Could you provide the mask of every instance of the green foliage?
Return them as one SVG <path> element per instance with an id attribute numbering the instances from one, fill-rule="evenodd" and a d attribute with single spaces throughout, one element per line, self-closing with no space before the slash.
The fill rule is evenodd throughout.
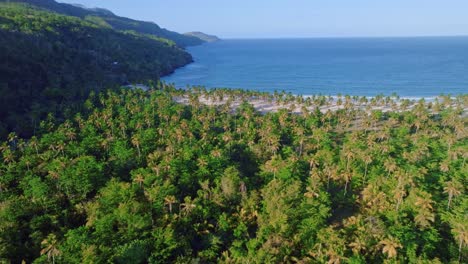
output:
<path id="1" fill-rule="evenodd" d="M 175 45 L 178 36 L 183 36 L 175 33 L 159 34 L 155 31 L 129 27 L 120 28 L 113 25 L 112 21 L 125 19 L 114 16 L 104 16 L 76 7 L 43 0 L 39 1 L 21 1 L 32 4 L 0 2 L 0 77 L 0 138 L 4 139 L 9 131 L 14 131 L 25 137 L 30 137 L 37 131 L 39 123 L 49 112 L 60 118 L 69 117 L 69 113 L 73 113 L 81 110 L 81 105 L 91 91 L 99 91 L 127 84 L 142 83 L 155 83 L 161 76 L 171 73 L 175 68 L 180 67 L 192 61 L 191 56 L 181 48 Z M 176 39 L 165 39 L 166 35 Z M 64 8 L 75 10 L 68 12 Z"/>
<path id="2" fill-rule="evenodd" d="M 161 28 L 157 24 L 150 22 L 140 21 L 118 16 L 108 10 L 100 8 L 89 8 L 57 2 L 53 0 L 9 0 L 6 2 L 16 2 L 25 3 L 64 15 L 84 19 L 92 23 L 102 27 L 112 28 L 119 31 L 133 31 L 140 34 L 156 36 L 159 38 L 168 39 L 174 42 L 181 47 L 202 44 L 204 42 L 197 37 L 188 35 L 184 35 Z"/>
<path id="3" fill-rule="evenodd" d="M 425 104 L 414 104 L 388 113 L 351 107 L 336 112 L 294 114 L 284 110 L 263 114 L 257 112 L 246 100 L 235 112 L 227 103 L 216 106 L 202 105 L 200 98 L 230 98 L 236 100 L 257 97 L 283 102 L 298 100 L 285 94 L 270 95 L 255 92 L 219 90 L 207 91 L 201 88 L 183 91 L 161 84 L 160 89 L 147 91 L 124 89 L 91 94 L 79 113 L 67 120 L 57 120 L 50 116 L 42 122 L 37 136 L 25 140 L 13 133 L 0 146 L 0 258 L 13 262 L 60 263 L 307 263 L 462 263 L 467 261 L 467 235 L 466 157 L 467 149 L 466 118 L 459 109 L 466 106 L 466 97 L 444 99 L 447 103 L 433 102 L 441 112 L 431 112 Z M 327 99 L 320 97 L 308 100 L 310 104 L 323 104 Z M 174 100 L 181 97 L 190 99 L 186 105 L 178 104 Z M 378 106 L 385 99 L 376 99 L 373 103 Z"/>

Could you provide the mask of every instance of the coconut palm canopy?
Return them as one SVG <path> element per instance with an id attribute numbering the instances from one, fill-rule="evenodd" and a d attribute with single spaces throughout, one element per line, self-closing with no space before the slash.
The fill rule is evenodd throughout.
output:
<path id="1" fill-rule="evenodd" d="M 305 98 L 283 93 L 270 94 L 238 90 L 206 90 L 197 86 L 185 91 L 161 84 L 149 91 L 125 89 L 90 95 L 81 112 L 59 122 L 51 117 L 41 123 L 41 129 L 31 139 L 22 139 L 12 133 L 1 145 L 0 184 L 0 257 L 14 261 L 70 263 L 93 262 L 156 263 L 219 262 L 236 263 L 259 262 L 376 263 L 391 260 L 403 262 L 429 261 L 433 262 L 466 261 L 467 257 L 467 143 L 466 117 L 467 97 L 441 97 L 431 102 L 417 102 L 391 97 L 362 98 L 346 96 L 335 98 L 317 96 Z M 275 111 L 260 112 L 254 105 L 260 100 L 281 106 Z"/>

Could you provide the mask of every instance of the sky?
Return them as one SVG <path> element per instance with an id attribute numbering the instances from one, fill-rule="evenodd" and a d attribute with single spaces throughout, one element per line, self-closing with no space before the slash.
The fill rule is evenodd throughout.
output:
<path id="1" fill-rule="evenodd" d="M 118 15 L 135 19 L 155 22 L 162 27 L 182 33 L 192 31 L 200 31 L 210 34 L 214 34 L 223 38 L 260 38 L 307 37 L 349 37 L 408 36 L 427 36 L 468 35 L 468 0 L 57 0 L 61 2 L 82 4 L 88 7 L 100 7 L 108 9 Z"/>

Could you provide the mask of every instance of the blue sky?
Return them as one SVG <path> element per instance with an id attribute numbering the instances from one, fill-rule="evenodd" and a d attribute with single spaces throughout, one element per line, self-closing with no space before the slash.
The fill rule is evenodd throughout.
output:
<path id="1" fill-rule="evenodd" d="M 60 0 L 58 2 L 77 3 L 92 7 L 101 7 L 109 9 L 118 15 L 136 19 L 155 22 L 161 26 L 178 32 L 201 31 L 227 38 L 268 38 L 291 37 L 343 37 L 366 36 L 419 36 L 468 35 L 468 0 Z"/>

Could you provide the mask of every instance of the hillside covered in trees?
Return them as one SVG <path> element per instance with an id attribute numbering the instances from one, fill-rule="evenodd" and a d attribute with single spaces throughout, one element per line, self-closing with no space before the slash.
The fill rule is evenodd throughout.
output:
<path id="1" fill-rule="evenodd" d="M 25 140 L 12 133 L 1 145 L 0 182 L 0 259 L 29 263 L 243 263 L 465 263 L 468 259 L 468 199 L 466 195 L 468 146 L 466 110 L 468 101 L 466 96 L 440 98 L 433 102 L 409 102 L 387 97 L 366 98 L 348 97 L 338 98 L 344 109 L 333 111 L 305 111 L 301 114 L 293 114 L 284 109 L 277 112 L 259 113 L 247 102 L 252 98 L 262 98 L 285 104 L 294 102 L 318 106 L 331 103 L 328 97 L 301 98 L 283 94 L 268 95 L 256 92 L 194 89 L 190 91 L 178 91 L 168 85 L 147 92 L 125 89 L 90 95 L 81 112 L 61 123 L 50 117 L 41 123 L 37 136 Z M 226 103 L 215 107 L 202 104 L 201 97 L 224 98 Z M 393 110 L 386 113 L 375 109 L 390 104 Z M 174 103 L 175 98 L 189 98 L 186 104 Z M 243 103 L 233 112 L 232 104 L 239 100 Z M 359 109 L 364 101 L 374 108 Z"/>
<path id="2" fill-rule="evenodd" d="M 54 0 L 1 0 L 0 2 L 12 2 L 25 3 L 64 15 L 83 19 L 101 26 L 106 26 L 119 31 L 134 31 L 141 34 L 148 34 L 174 41 L 178 46 L 183 47 L 202 44 L 204 42 L 197 37 L 189 36 L 168 30 L 160 27 L 156 24 L 152 22 L 141 21 L 115 15 L 115 14 L 108 10 L 100 8 L 88 8 L 84 6 L 71 4 L 59 3 Z"/>
<path id="3" fill-rule="evenodd" d="M 182 48 L 188 45 L 202 44 L 202 40 L 162 29 L 154 23 L 138 21 L 120 17 L 100 9 L 86 9 L 66 4 L 60 4 L 52 0 L 30 0 L 26 1 L 0 1 L 0 138 L 5 138 L 9 131 L 14 131 L 27 138 L 34 134 L 40 119 L 45 117 L 47 113 L 53 113 L 59 116 L 64 116 L 69 112 L 76 111 L 90 92 L 119 86 L 130 83 L 150 83 L 158 80 L 160 76 L 170 73 L 176 68 L 191 62 L 193 58 Z"/>
<path id="4" fill-rule="evenodd" d="M 206 42 L 215 42 L 220 40 L 217 36 L 211 35 L 206 34 L 201 32 L 188 32 L 183 34 L 187 36 L 192 36 L 200 39 Z"/>

